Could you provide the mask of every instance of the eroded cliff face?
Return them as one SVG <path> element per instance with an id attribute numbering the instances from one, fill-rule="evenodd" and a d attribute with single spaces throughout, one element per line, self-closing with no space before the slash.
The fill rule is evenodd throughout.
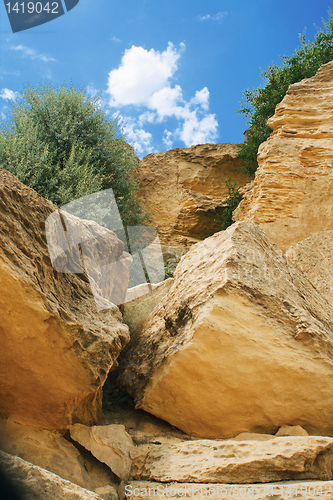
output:
<path id="1" fill-rule="evenodd" d="M 157 230 L 163 247 L 181 250 L 187 249 L 193 244 L 204 239 L 219 230 L 218 214 L 222 214 L 225 205 L 223 202 L 228 195 L 225 179 L 229 178 L 232 184 L 236 183 L 237 187 L 245 185 L 249 180 L 248 176 L 242 174 L 240 168 L 240 162 L 237 155 L 239 149 L 236 144 L 205 144 L 184 148 L 178 148 L 162 153 L 156 153 L 146 156 L 141 162 L 141 166 L 135 173 L 140 184 L 139 195 L 144 205 L 151 213 L 154 226 Z"/>
<path id="2" fill-rule="evenodd" d="M 276 108 L 275 114 L 267 122 L 273 131 L 270 137 L 259 148 L 258 160 L 259 166 L 253 182 L 247 186 L 243 200 L 234 214 L 234 221 L 252 221 L 259 224 L 273 242 L 277 243 L 283 251 L 317 232 L 333 229 L 333 206 L 332 202 L 333 184 L 333 61 L 322 66 L 315 76 L 290 86 L 286 96 Z"/>

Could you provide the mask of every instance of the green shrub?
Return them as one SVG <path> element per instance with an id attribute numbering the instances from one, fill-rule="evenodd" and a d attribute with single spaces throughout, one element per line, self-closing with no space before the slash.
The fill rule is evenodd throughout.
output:
<path id="1" fill-rule="evenodd" d="M 228 197 L 224 201 L 227 205 L 223 212 L 222 216 L 218 216 L 218 219 L 214 222 L 219 222 L 220 226 L 219 230 L 221 231 L 226 229 L 233 224 L 232 216 L 233 212 L 237 207 L 242 199 L 242 195 L 238 191 L 236 188 L 236 183 L 232 186 L 230 179 L 224 179 L 228 190 Z"/>
<path id="2" fill-rule="evenodd" d="M 262 71 L 261 75 L 265 81 L 264 86 L 245 90 L 243 94 L 245 102 L 238 111 L 248 119 L 250 140 L 242 144 L 239 156 L 242 161 L 243 171 L 249 175 L 253 174 L 257 167 L 257 154 L 260 144 L 266 140 L 271 133 L 271 129 L 266 125 L 267 119 L 274 115 L 276 105 L 281 102 L 287 91 L 290 84 L 298 82 L 303 79 L 314 76 L 321 65 L 333 60 L 333 10 L 328 10 L 329 18 L 327 22 L 323 21 L 324 30 L 318 29 L 313 42 L 305 43 L 305 33 L 300 36 L 301 45 L 292 56 L 281 56 L 283 61 L 282 67 L 272 63 L 267 70 Z"/>
<path id="3" fill-rule="evenodd" d="M 105 112 L 99 106 L 99 98 L 86 97 L 84 90 L 76 88 L 71 84 L 68 88 L 64 85 L 58 89 L 48 85 L 41 85 L 39 89 L 29 86 L 24 89 L 21 100 L 16 104 L 11 104 L 12 110 L 11 119 L 3 125 L 0 131 L 0 165 L 14 174 L 24 183 L 36 190 L 41 195 L 60 206 L 97 191 L 109 188 L 113 189 L 124 225 L 136 225 L 148 219 L 140 205 L 135 193 L 136 185 L 131 174 L 138 165 L 138 160 L 131 146 L 126 143 L 122 132 L 116 120 L 108 119 Z"/>

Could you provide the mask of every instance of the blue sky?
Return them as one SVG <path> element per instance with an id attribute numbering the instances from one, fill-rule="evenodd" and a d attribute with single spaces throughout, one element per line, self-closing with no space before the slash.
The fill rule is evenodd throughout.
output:
<path id="1" fill-rule="evenodd" d="M 46 24 L 13 34 L 6 13 L 5 5 L 0 5 L 0 115 L 4 120 L 10 116 L 8 99 L 18 99 L 24 86 L 49 82 L 56 86 L 72 82 L 92 95 L 101 94 L 101 103 L 110 117 L 117 116 L 124 126 L 128 142 L 134 145 L 136 152 L 140 158 L 149 153 L 206 142 L 242 142 L 246 123 L 242 116 L 237 113 L 244 89 L 261 85 L 260 68 L 264 69 L 272 62 L 281 63 L 280 55 L 291 55 L 299 45 L 299 34 L 307 28 L 306 39 L 312 41 L 316 31 L 314 25 L 322 28 L 322 19 L 327 20 L 330 3 L 320 0 L 259 1 L 239 0 L 80 0 L 78 5 L 64 15 Z"/>

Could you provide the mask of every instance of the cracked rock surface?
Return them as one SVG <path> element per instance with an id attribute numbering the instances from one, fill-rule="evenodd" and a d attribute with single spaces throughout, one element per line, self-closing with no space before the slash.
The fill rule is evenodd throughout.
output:
<path id="1" fill-rule="evenodd" d="M 69 427 L 73 420 L 89 425 L 97 421 L 101 412 L 102 387 L 109 371 L 116 363 L 118 355 L 129 339 L 128 327 L 124 325 L 118 308 L 109 303 L 109 310 L 98 311 L 87 276 L 82 274 L 63 273 L 54 270 L 51 263 L 46 239 L 45 222 L 49 215 L 55 212 L 57 207 L 20 182 L 16 177 L 4 170 L 0 170 L 0 332 L 1 352 L 0 375 L 0 397 L 1 417 L 11 416 L 16 422 L 48 429 L 64 429 Z M 92 252 L 112 247 L 117 256 L 122 255 L 124 244 L 111 232 L 90 221 L 86 221 L 81 230 L 87 231 L 93 225 L 95 238 L 101 237 L 99 244 Z"/>
<path id="2" fill-rule="evenodd" d="M 283 425 L 300 425 L 310 434 L 333 435 L 332 409 L 333 401 L 333 313 L 332 308 L 301 271 L 291 263 L 277 246 L 272 244 L 260 227 L 254 223 L 240 222 L 192 247 L 178 265 L 171 288 L 147 319 L 145 329 L 131 341 L 122 356 L 119 380 L 135 399 L 137 406 L 167 421 L 189 435 L 205 438 L 229 438 L 244 432 L 257 432 L 273 434 Z"/>

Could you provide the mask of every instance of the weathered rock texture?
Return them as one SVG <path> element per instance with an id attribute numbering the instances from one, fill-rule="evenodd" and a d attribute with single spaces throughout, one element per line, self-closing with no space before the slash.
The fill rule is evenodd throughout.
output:
<path id="1" fill-rule="evenodd" d="M 0 449 L 9 454 L 18 456 L 24 460 L 60 476 L 64 479 L 68 480 L 83 487 L 91 489 L 95 486 L 84 465 L 79 452 L 76 448 L 58 433 L 42 429 L 35 428 L 14 423 L 8 419 L 1 422 L 0 429 Z"/>
<path id="2" fill-rule="evenodd" d="M 5 476 L 18 490 L 22 495 L 22 500 L 103 500 L 100 496 L 95 493 L 63 479 L 57 475 L 50 472 L 42 468 L 36 466 L 18 457 L 10 455 L 0 451 L 0 467 Z"/>
<path id="3" fill-rule="evenodd" d="M 331 305 L 333 302 L 333 231 L 322 231 L 289 248 L 286 255 L 306 276 L 313 285 Z"/>
<path id="4" fill-rule="evenodd" d="M 310 434 L 333 435 L 333 334 L 333 310 L 302 273 L 290 263 L 276 245 L 272 245 L 262 230 L 254 223 L 238 223 L 191 248 L 178 265 L 170 291 L 149 316 L 145 330 L 125 349 L 121 365 L 120 381 L 134 397 L 138 407 L 166 420 L 188 434 L 208 438 L 230 438 L 242 432 L 275 433 L 281 425 L 300 425 Z"/>
<path id="5" fill-rule="evenodd" d="M 122 324 L 119 310 L 114 306 L 105 311 L 97 312 L 96 305 L 86 276 L 60 273 L 52 269 L 45 236 L 45 219 L 56 210 L 55 206 L 21 183 L 7 171 L 0 170 L 0 335 L 1 351 L 0 374 L 0 405 L 2 417 L 10 416 L 17 422 L 52 429 L 68 428 L 73 421 L 88 424 L 96 422 L 101 412 L 101 390 L 109 370 L 115 363 L 120 351 L 129 339 L 128 328 Z"/>
<path id="6" fill-rule="evenodd" d="M 294 479 L 303 480 L 308 479 L 329 480 L 333 478 L 332 466 L 333 462 L 333 439 L 326 437 L 306 436 L 308 437 L 281 437 L 266 441 L 220 441 L 204 440 L 188 441 L 173 445 L 158 445 L 147 447 L 142 447 L 142 454 L 137 461 L 133 460 L 132 473 L 132 479 L 151 480 L 163 482 L 230 483 L 262 483 Z"/>
<path id="7" fill-rule="evenodd" d="M 70 432 L 72 439 L 82 445 L 88 450 L 100 461 L 108 465 L 112 471 L 119 479 L 124 480 L 128 478 L 131 466 L 131 453 L 135 449 L 131 437 L 127 433 L 124 426 L 120 425 L 95 426 L 89 427 L 79 424 L 75 424 L 70 428 Z"/>
<path id="8" fill-rule="evenodd" d="M 217 215 L 223 213 L 224 201 L 228 195 L 225 179 L 229 178 L 232 184 L 236 183 L 237 187 L 242 186 L 248 182 L 249 178 L 241 173 L 239 160 L 237 156 L 239 147 L 235 144 L 203 144 L 184 149 L 178 148 L 162 153 L 153 153 L 142 159 L 140 168 L 136 170 L 137 179 L 140 183 L 139 194 L 145 207 L 151 212 L 153 219 L 153 225 L 157 229 L 161 243 L 164 249 L 171 247 L 180 251 L 189 248 L 192 244 L 204 239 L 219 230 L 220 224 L 213 219 L 218 219 Z"/>
<path id="9" fill-rule="evenodd" d="M 283 251 L 319 231 L 333 230 L 333 211 L 332 207 L 333 185 L 333 124 L 332 120 L 333 100 L 333 61 L 322 66 L 315 76 L 290 86 L 286 95 L 281 103 L 277 105 L 274 116 L 267 121 L 273 131 L 269 138 L 259 148 L 258 160 L 259 166 L 254 179 L 245 192 L 243 200 L 234 214 L 234 220 L 250 220 L 261 225 L 271 240 L 278 244 Z"/>

